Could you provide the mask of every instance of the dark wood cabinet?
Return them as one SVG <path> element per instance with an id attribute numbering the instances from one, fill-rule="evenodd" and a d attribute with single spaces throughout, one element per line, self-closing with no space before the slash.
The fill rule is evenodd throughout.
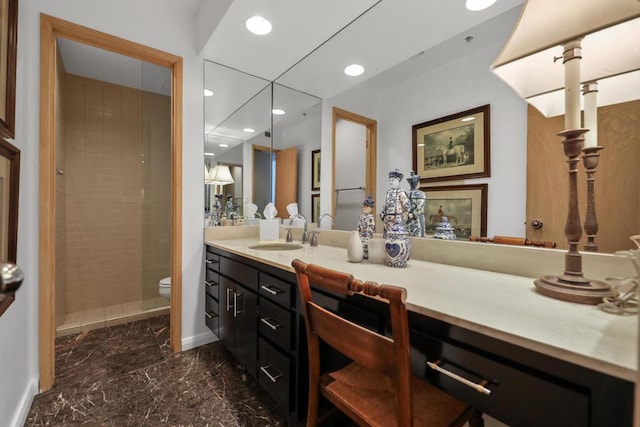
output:
<path id="1" fill-rule="evenodd" d="M 508 425 L 523 426 L 623 427 L 632 425 L 633 383 L 580 366 L 414 312 L 409 312 L 413 373 Z M 259 384 L 294 424 L 306 416 L 307 382 L 306 336 L 297 298 L 297 288 L 294 274 L 217 248 L 208 247 L 206 251 L 219 256 L 219 336 L 229 348 L 230 336 L 234 336 L 238 361 L 247 367 Z M 389 333 L 388 313 L 385 306 L 374 299 L 358 296 L 348 299 L 314 290 L 314 300 L 327 309 L 345 314 L 350 320 L 383 333 Z M 427 366 L 427 362 L 438 362 L 441 367 L 472 382 L 484 384 L 491 394 L 484 394 Z M 330 354 L 331 368 L 346 363 L 344 357 L 338 354 Z M 233 306 L 243 314 L 242 321 L 233 316 Z"/>

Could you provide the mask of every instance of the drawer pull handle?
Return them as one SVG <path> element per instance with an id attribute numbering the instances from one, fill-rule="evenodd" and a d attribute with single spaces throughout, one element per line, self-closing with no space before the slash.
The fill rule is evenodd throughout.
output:
<path id="1" fill-rule="evenodd" d="M 208 311 L 210 312 L 205 312 L 205 316 L 210 319 L 214 319 L 212 318 L 217 317 L 217 314 L 213 311 Z"/>
<path id="2" fill-rule="evenodd" d="M 205 262 L 207 264 L 215 264 L 219 262 L 215 260 L 210 260 L 206 259 Z"/>
<path id="3" fill-rule="evenodd" d="M 277 371 L 276 370 L 277 375 L 273 375 L 267 370 L 273 367 L 271 366 L 273 365 L 267 365 L 265 366 L 261 366 L 260 369 L 272 382 L 277 383 L 278 379 L 282 378 L 282 374 L 281 374 Z"/>
<path id="4" fill-rule="evenodd" d="M 485 387 L 486 382 L 480 383 L 481 384 L 475 383 L 456 374 L 443 368 L 438 365 L 441 361 L 434 362 L 427 362 L 427 365 L 431 368 L 441 373 L 474 389 L 479 392 L 487 395 L 491 395 L 491 390 Z"/>
<path id="5" fill-rule="evenodd" d="M 264 285 L 262 285 L 261 288 L 262 289 L 269 293 L 273 295 L 277 295 L 283 291 L 278 288 L 274 286 Z"/>
<path id="6" fill-rule="evenodd" d="M 275 331 L 276 330 L 280 327 L 282 326 L 282 325 L 276 322 L 274 323 L 272 323 L 273 319 L 269 318 L 262 318 L 259 320 L 270 328 Z"/>
<path id="7" fill-rule="evenodd" d="M 210 287 L 218 285 L 218 283 L 217 282 L 213 282 L 207 281 L 205 279 L 205 284 Z"/>

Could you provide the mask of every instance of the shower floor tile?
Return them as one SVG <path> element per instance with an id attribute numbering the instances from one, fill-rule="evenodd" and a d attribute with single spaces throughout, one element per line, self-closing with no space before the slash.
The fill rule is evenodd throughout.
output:
<path id="1" fill-rule="evenodd" d="M 115 305 L 79 312 L 67 313 L 63 322 L 56 328 L 56 337 L 60 337 L 101 328 L 123 324 L 129 322 L 145 319 L 150 317 L 169 314 L 170 310 L 169 301 L 164 298 L 155 298 L 151 300 L 139 301 Z"/>

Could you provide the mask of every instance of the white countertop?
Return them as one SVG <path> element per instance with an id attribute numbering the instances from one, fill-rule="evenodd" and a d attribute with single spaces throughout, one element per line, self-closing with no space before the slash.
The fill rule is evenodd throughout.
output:
<path id="1" fill-rule="evenodd" d="M 286 251 L 271 251 L 248 249 L 258 242 L 256 238 L 216 239 L 204 243 L 293 273 L 291 262 L 296 258 L 332 269 L 353 274 L 356 278 L 405 287 L 408 292 L 407 303 L 408 309 L 501 340 L 632 382 L 636 381 L 638 322 L 637 316 L 619 316 L 602 312 L 594 306 L 567 302 L 546 297 L 535 292 L 532 278 L 411 259 L 407 268 L 401 269 L 366 263 L 351 263 L 347 261 L 346 248 L 322 245 L 312 248 L 306 245 L 301 249 Z"/>

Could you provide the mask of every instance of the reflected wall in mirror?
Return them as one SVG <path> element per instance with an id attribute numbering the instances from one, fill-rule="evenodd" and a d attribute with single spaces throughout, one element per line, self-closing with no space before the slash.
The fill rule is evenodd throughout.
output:
<path id="1" fill-rule="evenodd" d="M 0 261 L 8 261 L 16 264 L 17 249 L 18 215 L 19 191 L 20 163 L 20 150 L 8 142 L 0 138 Z M 15 299 L 15 295 L 0 295 L 0 316 L 8 308 Z"/>
<path id="2" fill-rule="evenodd" d="M 234 182 L 205 184 L 205 215 L 211 215 L 218 193 L 223 215 L 229 198 L 236 211 L 242 217 L 247 210 L 246 205 L 256 200 L 270 200 L 269 196 L 265 197 L 261 194 L 254 194 L 253 145 L 270 147 L 271 111 L 272 87 L 269 81 L 253 76 L 214 62 L 204 61 L 204 96 L 205 136 L 204 149 L 206 170 L 215 172 L 215 166 L 220 165 L 228 166 Z M 272 181 L 268 174 L 267 177 L 259 176 L 261 180 Z M 262 212 L 263 206 L 258 206 L 258 212 Z"/>
<path id="3" fill-rule="evenodd" d="M 309 196 L 312 190 L 311 173 L 311 162 L 312 152 L 320 148 L 321 138 L 321 124 L 322 102 L 320 98 L 301 92 L 279 84 L 273 84 L 273 121 L 272 148 L 274 153 L 275 181 L 275 204 L 281 218 L 287 218 L 288 214 L 286 208 L 290 203 L 297 203 L 299 213 L 303 215 L 308 221 L 312 220 L 312 208 Z"/>

